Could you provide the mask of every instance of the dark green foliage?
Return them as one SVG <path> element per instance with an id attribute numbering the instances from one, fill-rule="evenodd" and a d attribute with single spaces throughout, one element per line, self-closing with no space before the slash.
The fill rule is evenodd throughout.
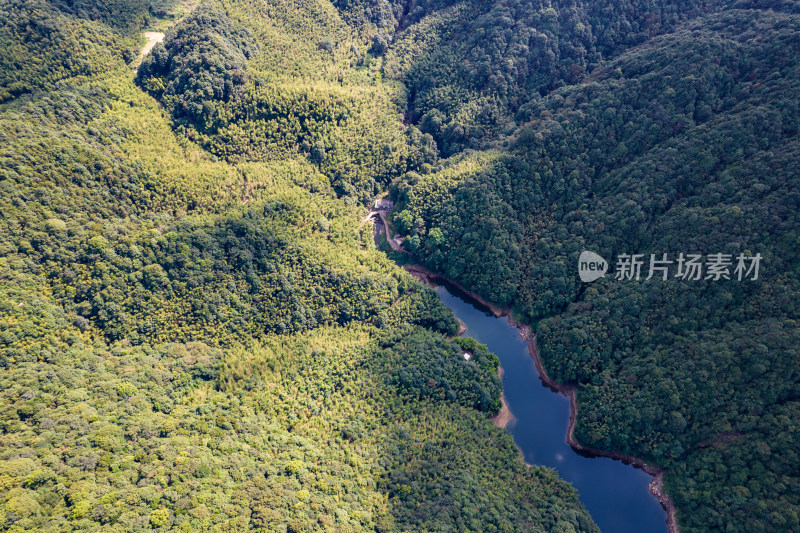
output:
<path id="1" fill-rule="evenodd" d="M 431 13 L 458 3 L 454 0 L 416 0 L 412 1 L 402 0 L 334 0 L 330 2 L 341 11 L 343 16 L 353 20 L 357 23 L 373 25 L 380 31 L 376 36 L 380 36 L 387 45 L 392 38 L 388 34 L 398 32 L 413 25 L 425 16 Z"/>
<path id="2" fill-rule="evenodd" d="M 389 348 L 378 355 L 381 366 L 390 369 L 385 383 L 395 388 L 400 397 L 409 396 L 440 401 L 456 402 L 461 405 L 494 415 L 500 410 L 501 384 L 496 375 L 499 364 L 497 357 L 489 353 L 483 345 L 475 345 L 469 362 L 462 357 L 463 348 L 455 343 L 448 343 L 441 339 L 419 333 L 407 334 L 390 339 Z"/>
<path id="3" fill-rule="evenodd" d="M 563 88 L 519 107 L 515 119 L 526 125 L 516 130 L 509 151 L 453 158 L 449 170 L 426 176 L 411 175 L 396 183 L 398 228 L 413 236 L 416 252 L 427 264 L 536 324 L 540 349 L 551 377 L 578 385 L 581 410 L 575 435 L 587 445 L 634 455 L 667 467 L 667 488 L 677 501 L 681 531 L 707 531 L 709 527 L 741 532 L 797 529 L 798 494 L 793 490 L 800 473 L 790 462 L 798 445 L 785 413 L 793 411 L 798 387 L 798 283 L 797 220 L 800 101 L 800 19 L 794 14 L 747 9 L 731 9 L 681 25 L 674 33 L 657 38 L 600 66 L 584 84 Z M 680 253 L 760 253 L 765 258 L 758 281 L 614 281 L 614 260 L 621 253 L 668 254 L 673 260 Z M 589 286 L 577 278 L 578 254 L 591 249 L 611 262 L 611 274 Z M 429 117 L 423 127 L 436 128 L 441 119 Z"/>
<path id="4" fill-rule="evenodd" d="M 412 286 L 407 292 L 407 296 L 396 301 L 386 312 L 386 323 L 395 323 L 402 321 L 407 321 L 442 333 L 449 336 L 457 335 L 460 326 L 458 322 L 450 311 L 443 305 L 435 291 L 429 288 L 417 288 Z"/>
<path id="5" fill-rule="evenodd" d="M 517 1 L 495 2 L 455 2 L 414 8 L 419 23 L 398 36 L 397 44 L 387 61 L 387 73 L 404 81 L 410 92 L 408 106 L 413 120 L 424 132 L 433 135 L 444 155 L 450 156 L 464 149 L 484 147 L 512 131 L 515 113 L 526 103 L 561 87 L 579 82 L 604 61 L 656 35 L 671 31 L 681 22 L 716 8 L 721 2 L 686 2 L 679 6 L 651 1 L 619 2 L 527 2 Z"/>
<path id="6" fill-rule="evenodd" d="M 248 59 L 258 53 L 258 47 L 247 30 L 234 24 L 222 10 L 213 3 L 207 3 L 192 13 L 170 32 L 164 45 L 157 45 L 145 59 L 137 72 L 137 82 L 153 95 L 160 99 L 178 122 L 187 122 L 201 130 L 207 130 L 217 118 L 216 106 L 221 103 L 238 100 L 244 92 L 247 81 L 246 64 Z"/>
<path id="7" fill-rule="evenodd" d="M 243 336 L 258 338 L 267 333 L 294 333 L 324 325 L 366 321 L 375 317 L 392 294 L 382 280 L 354 276 L 316 258 L 311 250 L 288 242 L 286 236 L 275 233 L 274 226 L 287 227 L 291 222 L 291 206 L 272 204 L 264 207 L 263 212 L 250 210 L 239 216 L 218 220 L 212 227 L 185 221 L 175 228 L 107 241 L 102 237 L 87 238 L 76 233 L 63 252 L 66 264 L 51 274 L 57 279 L 55 295 L 64 299 L 66 308 L 94 321 L 112 339 L 127 339 L 137 344 L 146 338 L 183 340 L 194 337 L 199 329 L 214 337 Z M 191 332 L 180 333 L 187 324 L 195 324 Z M 189 305 L 174 306 L 176 300 Z"/>
<path id="8" fill-rule="evenodd" d="M 102 22 L 114 28 L 129 32 L 137 30 L 149 20 L 150 16 L 151 0 L 50 0 L 51 4 L 63 12 L 84 20 Z M 168 3 L 175 0 L 167 0 Z"/>
<path id="9" fill-rule="evenodd" d="M 395 504 L 395 521 L 412 531 L 536 531 L 599 531 L 583 514 L 568 508 L 557 509 L 551 505 L 557 501 L 572 502 L 577 495 L 573 490 L 556 483 L 556 473 L 543 469 L 530 469 L 522 464 L 510 436 L 506 433 L 498 433 L 488 428 L 467 409 L 455 416 L 464 416 L 460 431 L 455 432 L 446 426 L 429 426 L 428 422 L 441 412 L 442 406 L 426 404 L 424 412 L 417 404 L 393 406 L 384 447 L 387 458 L 394 466 L 383 483 Z M 514 487 L 511 491 L 496 492 L 497 485 Z M 409 415 L 417 422 L 412 425 L 399 421 Z M 490 478 L 479 473 L 487 468 L 494 472 Z"/>

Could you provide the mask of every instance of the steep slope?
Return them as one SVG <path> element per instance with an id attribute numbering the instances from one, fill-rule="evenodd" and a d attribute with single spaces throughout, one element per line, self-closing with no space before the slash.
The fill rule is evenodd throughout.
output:
<path id="1" fill-rule="evenodd" d="M 346 170 L 371 161 L 362 151 L 368 143 L 352 146 L 327 142 L 349 136 L 348 127 L 363 128 L 367 140 L 389 136 L 379 123 L 371 130 L 370 116 L 380 114 L 399 136 L 395 143 L 411 154 L 399 116 L 366 105 L 375 93 L 389 107 L 393 90 L 345 62 L 336 66 L 374 92 L 325 79 L 321 85 L 271 85 L 268 98 L 250 80 L 266 76 L 270 38 L 244 30 L 232 7 L 202 6 L 156 47 L 138 79 L 163 105 L 136 86 L 129 50 L 153 11 L 142 3 L 38 3 L 21 16 L 17 4 L 6 2 L 1 10 L 7 38 L 20 41 L 6 62 L 31 66 L 21 78 L 2 66 L 0 209 L 0 528 L 11 531 L 135 530 L 294 531 L 597 531 L 572 488 L 547 469 L 524 467 L 510 437 L 487 420 L 501 405 L 496 358 L 478 346 L 471 362 L 464 361 L 455 318 L 435 297 L 375 250 L 357 226 L 364 213 L 341 187 L 363 194 L 378 184 Z M 265 137 L 261 127 L 293 122 L 301 112 L 320 118 L 325 153 L 301 150 L 282 124 Z M 255 137 L 228 144 L 223 133 L 239 123 L 226 117 L 259 112 Z M 353 122 L 327 122 L 328 98 L 361 105 Z M 85 47 L 51 36 L 54 28 L 87 43 Z M 181 31 L 196 24 L 211 24 L 193 36 Z M 312 48 L 325 62 L 329 50 Z M 218 80 L 224 90 L 206 92 Z M 320 132 L 306 123 L 301 131 Z"/>
<path id="2" fill-rule="evenodd" d="M 409 173 L 392 186 L 398 205 L 395 222 L 419 260 L 501 305 L 510 305 L 519 318 L 534 324 L 546 369 L 558 380 L 577 385 L 580 410 L 576 435 L 586 445 L 641 457 L 666 468 L 666 488 L 677 504 L 681 531 L 763 531 L 796 529 L 798 504 L 797 436 L 798 362 L 798 273 L 797 230 L 800 78 L 800 20 L 794 3 L 738 3 L 704 16 L 688 11 L 658 36 L 603 52 L 603 59 L 575 80 L 558 73 L 560 87 L 532 97 L 507 116 L 506 136 L 484 129 L 502 150 L 458 153 L 433 173 Z M 729 279 L 676 279 L 680 254 L 730 255 Z M 578 279 L 578 258 L 583 249 L 600 253 L 612 266 L 607 277 L 587 286 Z M 641 280 L 617 279 L 615 264 L 620 254 L 644 254 Z M 737 255 L 762 256 L 760 275 L 736 279 Z M 668 279 L 647 279 L 651 253 L 659 260 L 665 252 L 672 263 Z M 447 152 L 449 111 L 442 122 L 440 147 Z M 471 114 L 481 128 L 498 125 L 491 117 Z M 465 47 L 475 37 L 456 37 L 450 48 Z M 484 134 L 479 133 L 469 145 L 480 148 Z M 590 21 L 595 35 L 606 26 Z"/>

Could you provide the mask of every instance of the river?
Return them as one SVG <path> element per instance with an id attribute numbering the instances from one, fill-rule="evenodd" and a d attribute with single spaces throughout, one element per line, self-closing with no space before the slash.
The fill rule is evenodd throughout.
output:
<path id="1" fill-rule="evenodd" d="M 498 318 L 442 286 L 436 288 L 441 299 L 467 327 L 466 335 L 487 346 L 489 350 L 498 356 L 504 370 L 503 383 L 506 402 L 515 419 L 507 427 L 524 456 L 526 463 L 549 466 L 556 469 L 562 478 L 572 483 L 595 522 L 604 533 L 667 533 L 666 513 L 648 488 L 651 476 L 644 471 L 608 458 L 590 458 L 577 454 L 566 442 L 566 433 L 569 421 L 569 401 L 567 397 L 553 392 L 542 383 L 527 348 L 528 342 L 522 339 L 517 328 L 509 325 L 507 318 Z"/>

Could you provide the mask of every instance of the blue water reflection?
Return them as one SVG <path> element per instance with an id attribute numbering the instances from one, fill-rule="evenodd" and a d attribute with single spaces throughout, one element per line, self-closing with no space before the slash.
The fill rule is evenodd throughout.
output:
<path id="1" fill-rule="evenodd" d="M 601 530 L 606 533 L 667 533 L 666 514 L 656 499 L 649 493 L 648 486 L 652 476 L 636 468 L 608 458 L 588 458 L 575 453 L 565 440 L 569 417 L 569 400 L 564 396 L 553 392 L 543 385 L 527 348 L 527 342 L 521 338 L 517 329 L 509 325 L 506 318 L 497 318 L 454 294 L 444 287 L 436 287 L 441 299 L 468 328 L 466 334 L 483 344 L 499 357 L 504 371 L 503 384 L 507 403 L 516 420 L 508 428 L 528 463 L 545 465 L 556 469 L 562 478 L 572 483 L 579 492 L 580 498 Z"/>

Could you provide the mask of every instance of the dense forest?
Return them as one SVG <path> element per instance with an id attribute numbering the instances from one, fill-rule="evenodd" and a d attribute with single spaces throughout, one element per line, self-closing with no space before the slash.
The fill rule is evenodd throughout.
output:
<path id="1" fill-rule="evenodd" d="M 510 436 L 487 420 L 501 408 L 498 359 L 472 340 L 455 337 L 459 323 L 435 296 L 376 250 L 363 207 L 386 190 L 397 203 L 391 218 L 411 257 L 502 306 L 533 327 L 550 376 L 578 388 L 577 438 L 585 445 L 639 457 L 665 469 L 665 488 L 675 503 L 681 532 L 800 530 L 798 306 L 800 202 L 800 8 L 790 0 L 629 1 L 279 0 L 0 0 L 0 189 L 0 455 L 0 528 L 11 531 L 133 530 L 301 531 L 597 531 L 574 490 L 549 469 L 524 466 Z M 762 256 L 759 279 L 622 279 L 613 275 L 620 254 L 681 254 Z M 611 272 L 589 286 L 578 281 L 578 255 L 592 250 L 611 262 Z M 148 30 L 166 31 L 166 39 L 142 59 L 138 56 Z"/>
<path id="2" fill-rule="evenodd" d="M 697 5 L 565 4 L 551 7 L 547 27 L 528 10 L 544 12 L 528 3 L 504 2 L 492 7 L 463 4 L 432 14 L 399 35 L 387 58 L 387 72 L 409 84 L 409 111 L 421 131 L 433 135 L 443 161 L 429 172 L 408 172 L 392 183 L 395 227 L 406 236 L 406 247 L 419 261 L 474 290 L 534 326 L 543 360 L 551 377 L 577 386 L 580 407 L 576 435 L 584 445 L 641 457 L 666 469 L 666 489 L 676 501 L 680 531 L 792 531 L 800 528 L 797 412 L 800 387 L 798 212 L 800 201 L 800 11 L 794 2 L 738 2 Z M 674 264 L 668 278 L 646 279 L 649 257 L 720 254 L 763 257 L 759 279 L 677 279 Z M 589 286 L 578 279 L 578 257 L 583 250 L 595 251 L 610 262 L 611 272 Z M 645 263 L 641 280 L 620 279 L 613 274 L 617 256 L 642 253 Z"/>
<path id="3" fill-rule="evenodd" d="M 454 337 L 460 325 L 435 296 L 376 250 L 370 232 L 358 226 L 365 213 L 361 202 L 404 172 L 438 160 L 434 139 L 402 124 L 402 87 L 381 80 L 369 27 L 355 7 L 349 23 L 326 3 L 257 3 L 10 0 L 0 4 L 0 35 L 4 51 L 0 66 L 0 228 L 0 529 L 11 531 L 383 531 L 597 531 L 573 489 L 549 469 L 524 466 L 511 437 L 488 420 L 501 408 L 498 359 L 473 341 Z M 167 37 L 137 68 L 144 30 L 168 28 Z M 295 65 L 278 60 L 276 48 L 296 59 Z"/>

